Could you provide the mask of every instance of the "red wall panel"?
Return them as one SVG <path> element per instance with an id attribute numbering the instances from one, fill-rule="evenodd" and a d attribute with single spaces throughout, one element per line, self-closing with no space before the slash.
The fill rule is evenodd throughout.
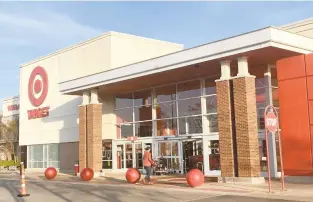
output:
<path id="1" fill-rule="evenodd" d="M 305 56 L 303 55 L 298 55 L 300 56 L 296 56 L 288 58 L 287 58 L 277 61 L 277 76 L 278 80 L 284 80 L 293 78 L 302 77 L 306 75 L 305 64 Z"/>
<path id="2" fill-rule="evenodd" d="M 306 68 L 306 72 L 307 76 L 313 76 L 313 54 L 307 54 L 309 55 L 305 55 Z"/>
<path id="3" fill-rule="evenodd" d="M 277 62 L 277 70 L 279 93 L 280 115 L 282 134 L 283 155 L 284 163 L 284 168 L 286 175 L 313 175 L 312 158 L 312 147 L 310 130 L 309 107 L 306 71 L 305 60 L 305 56 L 302 55 L 281 60 Z"/>

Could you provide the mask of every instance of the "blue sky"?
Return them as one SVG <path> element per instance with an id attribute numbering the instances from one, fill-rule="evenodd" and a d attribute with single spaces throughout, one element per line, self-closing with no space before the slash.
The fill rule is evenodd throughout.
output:
<path id="1" fill-rule="evenodd" d="M 186 48 L 198 45 L 271 25 L 277 26 L 312 17 L 313 2 L 0 2 L 0 84 L 1 88 L 0 99 L 19 94 L 19 65 L 33 59 L 109 31 L 117 31 L 184 44 Z"/>

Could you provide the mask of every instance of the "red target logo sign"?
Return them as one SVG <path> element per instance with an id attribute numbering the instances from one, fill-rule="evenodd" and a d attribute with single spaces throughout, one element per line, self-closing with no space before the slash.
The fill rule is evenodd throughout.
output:
<path id="1" fill-rule="evenodd" d="M 31 103 L 34 107 L 38 107 L 39 106 L 43 103 L 47 96 L 48 92 L 48 77 L 47 73 L 43 67 L 37 66 L 32 72 L 29 79 L 28 86 L 28 96 Z"/>

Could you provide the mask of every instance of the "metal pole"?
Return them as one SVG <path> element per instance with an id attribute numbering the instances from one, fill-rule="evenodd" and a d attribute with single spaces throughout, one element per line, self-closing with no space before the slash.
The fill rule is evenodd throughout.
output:
<path id="1" fill-rule="evenodd" d="M 265 134 L 266 138 L 266 142 L 267 154 L 267 160 L 268 176 L 268 180 L 269 192 L 271 192 L 271 180 L 270 167 L 270 163 L 269 150 L 268 139 L 268 135 L 267 128 Z"/>
<path id="2" fill-rule="evenodd" d="M 271 106 L 267 106 L 265 109 L 264 113 L 265 123 L 265 131 L 266 143 L 267 157 L 266 155 L 267 160 L 268 176 L 268 181 L 269 191 L 271 194 L 271 181 L 270 166 L 270 160 L 268 140 L 268 130 L 266 126 L 267 125 L 266 122 L 267 109 Z"/>

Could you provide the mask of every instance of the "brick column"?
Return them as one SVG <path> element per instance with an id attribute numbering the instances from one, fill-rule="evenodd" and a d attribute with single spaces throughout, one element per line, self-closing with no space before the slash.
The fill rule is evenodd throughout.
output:
<path id="1" fill-rule="evenodd" d="M 229 59 L 221 62 L 221 75 L 220 80 L 216 80 L 216 86 L 217 106 L 218 118 L 219 140 L 219 148 L 221 171 L 221 177 L 225 178 L 226 177 L 235 177 L 235 167 L 233 135 L 232 112 L 232 97 L 231 86 L 230 63 Z"/>
<path id="2" fill-rule="evenodd" d="M 247 177 L 251 178 L 260 176 L 260 164 L 259 149 L 258 136 L 257 119 L 256 106 L 255 83 L 255 77 L 248 74 L 248 69 L 247 58 L 239 58 L 238 61 L 238 68 L 239 72 L 236 78 L 233 78 L 234 105 L 236 125 L 236 138 L 237 148 L 238 170 L 239 177 Z"/>
<path id="3" fill-rule="evenodd" d="M 87 154 L 85 153 L 87 152 L 86 145 L 86 139 L 87 127 L 86 123 L 87 119 L 86 109 L 87 109 L 86 105 L 82 105 L 80 106 L 79 107 L 79 167 L 80 171 L 85 168 L 86 168 L 87 164 L 86 163 Z"/>
<path id="4" fill-rule="evenodd" d="M 100 103 L 96 104 L 91 104 L 87 105 L 87 132 L 88 130 L 87 139 L 87 166 L 92 169 L 93 169 L 94 172 L 100 172 L 102 169 L 102 105 L 103 104 Z"/>
<path id="5" fill-rule="evenodd" d="M 221 177 L 235 177 L 235 171 L 233 143 L 232 119 L 231 104 L 231 91 L 230 80 L 221 80 L 216 82 L 216 90 L 217 102 L 218 118 L 219 140 L 220 166 L 221 164 Z"/>

